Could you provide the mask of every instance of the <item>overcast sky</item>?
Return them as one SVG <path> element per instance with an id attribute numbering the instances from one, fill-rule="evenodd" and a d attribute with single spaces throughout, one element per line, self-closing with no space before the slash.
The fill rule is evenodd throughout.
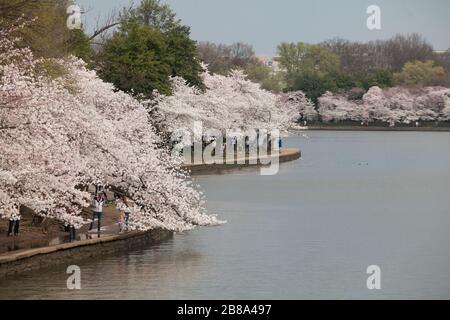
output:
<path id="1" fill-rule="evenodd" d="M 193 40 L 205 40 L 227 44 L 239 41 L 252 44 L 258 54 L 274 54 L 278 44 L 284 41 L 300 41 L 314 43 L 335 37 L 363 41 L 388 38 L 397 33 L 421 33 L 434 45 L 436 50 L 444 50 L 450 47 L 450 0 L 308 0 L 162 0 L 170 5 L 184 24 L 191 26 Z M 131 0 L 75 0 L 82 7 L 91 9 L 85 17 L 87 29 L 91 30 L 96 23 L 98 17 L 107 15 L 111 10 L 130 4 Z M 367 13 L 367 6 L 377 4 L 381 9 L 382 30 L 370 31 L 366 27 Z M 133 1 L 138 4 L 139 0 Z"/>

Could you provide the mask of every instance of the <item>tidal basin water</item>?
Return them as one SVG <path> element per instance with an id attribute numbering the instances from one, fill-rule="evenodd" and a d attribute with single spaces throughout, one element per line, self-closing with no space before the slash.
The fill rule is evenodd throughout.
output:
<path id="1" fill-rule="evenodd" d="M 0 298 L 41 299 L 106 299 L 379 299 L 450 298 L 450 133 L 372 132 L 332 132 L 310 131 L 308 137 L 291 137 L 286 144 L 303 150 L 303 160 L 282 164 L 279 174 L 274 176 L 260 176 L 258 171 L 253 170 L 218 176 L 203 176 L 195 178 L 207 195 L 209 210 L 229 221 L 226 225 L 178 234 L 169 242 L 143 250 L 80 263 L 82 291 L 69 291 L 66 287 L 66 265 L 45 271 L 37 271 L 0 281 Z M 381 267 L 381 290 L 368 290 L 366 269 L 370 264 Z"/>

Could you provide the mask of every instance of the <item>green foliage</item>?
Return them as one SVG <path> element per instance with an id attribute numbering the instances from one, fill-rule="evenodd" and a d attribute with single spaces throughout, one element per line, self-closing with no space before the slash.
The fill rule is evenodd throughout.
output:
<path id="1" fill-rule="evenodd" d="M 418 85 L 423 86 L 446 85 L 447 81 L 445 70 L 442 66 L 435 66 L 433 61 L 430 60 L 425 62 L 418 61 L 410 62 L 406 63 L 401 72 L 395 74 L 394 76 L 396 83 L 405 85 L 409 86 L 413 86 Z"/>
<path id="2" fill-rule="evenodd" d="M 314 74 L 309 74 L 303 75 L 299 74 L 297 77 L 292 80 L 292 85 L 286 89 L 289 91 L 295 91 L 299 90 L 303 91 L 308 98 L 315 103 L 317 103 L 319 97 L 323 95 L 327 91 L 334 92 L 338 90 L 336 83 L 331 77 L 321 76 Z"/>
<path id="3" fill-rule="evenodd" d="M 127 92 L 133 91 L 139 93 L 150 95 L 155 89 L 162 93 L 166 94 L 170 93 L 170 86 L 168 80 L 170 73 L 170 65 L 165 62 L 166 57 L 167 47 L 164 36 L 160 31 L 136 23 L 132 23 L 125 26 L 110 39 L 105 43 L 99 56 L 100 60 L 100 68 L 99 73 L 102 78 L 107 81 L 113 83 L 119 88 Z"/>
<path id="4" fill-rule="evenodd" d="M 333 82 L 335 87 L 339 90 L 344 90 L 346 91 L 356 87 L 361 87 L 362 85 L 360 81 L 359 81 L 354 77 L 350 74 L 343 71 L 340 71 L 327 75 L 328 81 Z"/>
<path id="5" fill-rule="evenodd" d="M 249 80 L 253 81 L 260 84 L 263 89 L 274 92 L 279 92 L 282 90 L 282 86 L 283 76 L 280 74 L 274 74 L 271 68 L 261 63 L 256 64 L 249 64 L 244 70 Z"/>
<path id="6" fill-rule="evenodd" d="M 382 88 L 387 87 L 391 87 L 394 83 L 393 78 L 393 74 L 390 70 L 384 69 L 377 69 L 370 72 L 367 76 L 367 77 L 364 82 L 364 87 L 365 89 L 369 89 L 370 87 L 377 86 Z"/>
<path id="7" fill-rule="evenodd" d="M 29 47 L 37 57 L 52 58 L 65 56 L 69 53 L 87 60 L 90 58 L 91 52 L 89 41 L 82 30 L 69 30 L 67 27 L 67 15 L 66 10 L 74 2 L 70 0 L 0 0 L 0 24 L 10 25 L 21 18 L 27 21 L 34 20 L 17 33 L 23 40 L 23 45 Z"/>
<path id="8" fill-rule="evenodd" d="M 93 51 L 90 42 L 89 38 L 82 29 L 74 29 L 69 32 L 65 47 L 66 47 L 67 52 L 89 63 L 93 56 Z"/>
<path id="9" fill-rule="evenodd" d="M 190 31 L 189 27 L 177 25 L 165 32 L 165 38 L 167 46 L 166 59 L 171 69 L 171 76 L 181 76 L 190 84 L 203 89 L 203 84 L 199 75 L 203 70 L 197 58 L 197 46 L 196 42 L 190 39 Z"/>
<path id="10" fill-rule="evenodd" d="M 398 35 L 386 41 L 374 41 L 366 43 L 352 42 L 339 39 L 330 40 L 322 43 L 318 46 L 302 43 L 283 43 L 279 45 L 278 50 L 281 64 L 286 72 L 287 90 L 303 90 L 309 98 L 316 101 L 318 95 L 326 91 L 345 91 L 358 99 L 361 95 L 362 91 L 355 88 L 367 90 L 372 86 L 385 87 L 391 87 L 397 84 L 404 85 L 433 86 L 437 85 L 444 86 L 450 86 L 450 74 L 446 69 L 450 61 L 448 53 L 433 54 L 433 48 L 423 36 L 418 34 Z M 436 65 L 429 59 L 435 59 Z M 348 91 L 355 89 L 352 94 Z"/>
<path id="11" fill-rule="evenodd" d="M 287 74 L 288 85 L 290 85 L 290 80 L 295 79 L 301 74 L 306 75 L 324 76 L 328 74 L 333 74 L 339 72 L 340 68 L 340 61 L 338 56 L 330 51 L 318 45 L 312 45 L 300 42 L 298 43 L 283 43 L 278 46 L 279 61 L 282 67 L 286 70 Z"/>
<path id="12" fill-rule="evenodd" d="M 167 4 L 163 4 L 160 0 L 142 0 L 139 6 L 133 9 L 127 14 L 123 17 L 125 21 L 130 21 L 128 20 L 133 19 L 140 24 L 149 26 L 162 31 L 166 31 L 181 25 L 180 21 L 176 19 L 176 15 Z"/>
<path id="13" fill-rule="evenodd" d="M 299 90 L 303 91 L 308 98 L 315 103 L 317 103 L 319 97 L 323 95 L 327 91 L 334 92 L 343 91 L 345 92 L 357 87 L 361 86 L 361 84 L 351 76 L 343 72 L 339 71 L 331 74 L 316 74 L 312 73 L 306 74 L 299 74 L 294 80 L 292 86 L 288 87 L 288 91 L 295 91 Z"/>
<path id="14" fill-rule="evenodd" d="M 325 91 L 336 91 L 339 89 L 349 89 L 356 85 L 353 78 L 341 72 L 339 57 L 327 49 L 317 45 L 312 45 L 300 42 L 298 43 L 283 43 L 278 47 L 279 59 L 280 64 L 286 71 L 286 79 L 287 89 L 293 91 L 302 90 L 314 103 Z"/>
<path id="15" fill-rule="evenodd" d="M 144 0 L 139 6 L 122 17 L 121 27 L 111 38 L 107 40 L 97 56 L 97 62 L 100 76 L 106 81 L 114 83 L 119 89 L 129 92 L 133 92 L 150 96 L 155 89 L 164 94 L 170 94 L 169 76 L 181 76 L 190 84 L 202 88 L 203 86 L 200 76 L 202 69 L 197 57 L 196 42 L 190 39 L 190 31 L 189 27 L 181 25 L 179 21 L 175 21 L 175 15 L 167 5 L 162 5 L 158 0 Z"/>

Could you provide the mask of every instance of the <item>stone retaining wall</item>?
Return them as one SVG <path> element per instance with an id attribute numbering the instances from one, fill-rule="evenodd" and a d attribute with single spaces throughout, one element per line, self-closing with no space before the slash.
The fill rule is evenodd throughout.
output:
<path id="1" fill-rule="evenodd" d="M 158 244 L 173 237 L 173 232 L 161 230 L 153 230 L 145 232 L 134 232 L 118 235 L 107 236 L 99 238 L 79 241 L 59 245 L 8 253 L 0 255 L 0 278 L 18 273 L 31 271 L 36 269 L 48 267 L 59 264 L 65 264 L 70 265 L 85 259 L 97 258 L 106 255 L 144 248 L 150 245 Z"/>

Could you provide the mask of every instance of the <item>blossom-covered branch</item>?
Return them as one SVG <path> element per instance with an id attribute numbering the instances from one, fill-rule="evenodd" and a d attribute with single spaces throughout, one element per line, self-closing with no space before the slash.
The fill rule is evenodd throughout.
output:
<path id="1" fill-rule="evenodd" d="M 25 206 L 42 216 L 53 218 L 78 228 L 87 222 L 81 216 L 82 209 L 89 206 L 90 195 L 79 187 L 94 183 L 123 189 L 135 203 L 130 221 L 130 228 L 144 230 L 158 227 L 173 230 L 185 230 L 200 225 L 212 225 L 222 223 L 214 216 L 206 214 L 202 195 L 192 184 L 186 174 L 178 170 L 170 155 L 157 147 L 159 138 L 149 121 L 147 111 L 144 106 L 131 96 L 117 90 L 110 84 L 102 82 L 93 71 L 87 70 L 83 62 L 74 58 L 51 61 L 66 70 L 56 78 L 47 76 L 42 66 L 44 61 L 35 58 L 29 49 L 17 47 L 12 29 L 0 31 L 0 128 L 0 149 L 2 155 L 0 159 L 0 213 L 3 218 L 18 218 L 20 206 Z"/>

